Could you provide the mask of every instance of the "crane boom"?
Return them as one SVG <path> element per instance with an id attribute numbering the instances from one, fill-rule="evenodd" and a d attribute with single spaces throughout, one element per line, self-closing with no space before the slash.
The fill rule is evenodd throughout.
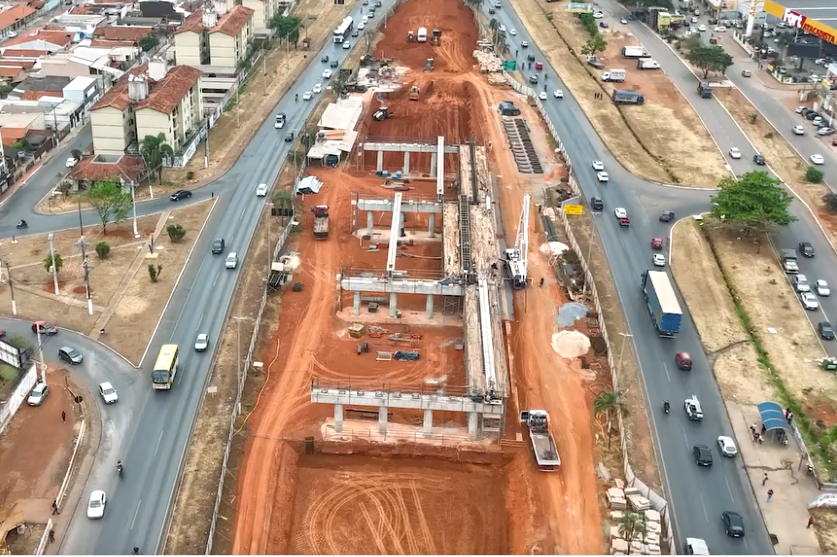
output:
<path id="1" fill-rule="evenodd" d="M 524 288 L 527 284 L 528 278 L 529 213 L 531 196 L 527 194 L 523 196 L 523 205 L 519 221 L 514 248 L 506 249 L 506 258 L 509 272 L 513 287 L 516 289 Z"/>

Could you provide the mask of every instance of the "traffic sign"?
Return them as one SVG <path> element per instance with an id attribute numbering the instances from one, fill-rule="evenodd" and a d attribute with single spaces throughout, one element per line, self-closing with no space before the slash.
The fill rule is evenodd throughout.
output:
<path id="1" fill-rule="evenodd" d="M 583 214 L 583 205 L 564 205 L 563 208 L 564 213 L 568 215 L 579 215 Z"/>
<path id="2" fill-rule="evenodd" d="M 509 71 L 515 71 L 516 69 L 516 60 L 505 60 L 503 63 L 503 70 L 508 72 Z"/>

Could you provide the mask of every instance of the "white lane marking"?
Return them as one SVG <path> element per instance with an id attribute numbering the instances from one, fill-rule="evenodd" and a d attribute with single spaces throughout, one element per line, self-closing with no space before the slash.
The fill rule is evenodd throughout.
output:
<path id="1" fill-rule="evenodd" d="M 130 529 L 133 530 L 140 508 L 141 508 L 142 500 L 140 499 L 139 501 L 132 520 L 131 524 Z"/>
<path id="2" fill-rule="evenodd" d="M 216 286 L 219 276 L 220 278 L 220 273 L 216 273 L 215 279 L 214 280 L 212 284 L 213 288 Z"/>
<path id="3" fill-rule="evenodd" d="M 690 449 L 687 437 L 687 433 L 686 432 L 685 427 L 682 429 L 684 441 L 686 448 L 687 451 L 691 450 Z"/>
<path id="4" fill-rule="evenodd" d="M 202 322 L 204 315 L 203 313 L 202 313 L 199 319 L 199 321 L 196 328 L 198 329 L 196 330 L 200 330 L 200 326 Z"/>
<path id="5" fill-rule="evenodd" d="M 701 506 L 707 523 L 709 523 L 708 513 L 707 512 L 705 503 L 703 497 L 702 492 L 699 492 L 699 494 L 701 502 Z"/>
<path id="6" fill-rule="evenodd" d="M 165 430 L 161 431 L 155 448 L 154 455 L 155 456 L 156 456 L 159 450 L 163 436 L 164 432 L 164 431 Z"/>
<path id="7" fill-rule="evenodd" d="M 725 481 L 731 501 L 732 501 L 733 505 L 735 504 L 735 498 L 734 498 L 728 478 L 725 477 Z"/>
<path id="8" fill-rule="evenodd" d="M 671 378 L 668 371 L 667 364 L 663 363 L 663 366 L 667 377 L 669 381 L 670 382 L 671 382 Z"/>

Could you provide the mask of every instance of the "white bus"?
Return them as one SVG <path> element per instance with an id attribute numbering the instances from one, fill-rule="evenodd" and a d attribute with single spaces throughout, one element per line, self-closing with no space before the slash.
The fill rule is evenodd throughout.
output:
<path id="1" fill-rule="evenodd" d="M 346 37 L 348 37 L 352 30 L 353 26 L 353 19 L 350 17 L 346 17 L 337 28 L 334 32 L 334 43 L 342 43 Z"/>

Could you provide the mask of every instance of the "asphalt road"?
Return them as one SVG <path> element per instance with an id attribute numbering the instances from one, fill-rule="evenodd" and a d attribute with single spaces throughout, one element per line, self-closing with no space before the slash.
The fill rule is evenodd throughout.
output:
<path id="1" fill-rule="evenodd" d="M 510 6 L 505 6 L 494 16 L 509 29 L 516 29 L 517 35 L 507 37 L 514 51 L 524 39 L 529 42 L 528 52 L 544 63 L 548 75 L 548 90 L 563 88 L 565 99 L 550 98 L 543 104 L 560 137 L 566 138 L 565 147 L 572 160 L 584 195 L 602 197 L 606 208 L 595 220 L 626 316 L 639 359 L 650 420 L 666 488 L 666 495 L 672 507 L 677 550 L 681 551 L 686 537 L 704 538 L 713 554 L 767 554 L 773 551 L 740 459 L 722 459 L 717 450 L 716 438 L 721 435 L 734 436 L 720 395 L 692 322 L 685 310 L 681 333 L 675 340 L 663 340 L 656 335 L 640 287 L 641 272 L 651 267 L 650 238 L 657 236 L 668 237 L 670 228 L 657 219 L 664 209 L 676 211 L 678 219 L 710 209 L 709 192 L 657 186 L 634 177 L 610 155 L 570 92 L 537 48 Z M 742 539 L 731 539 L 724 534 L 721 523 L 721 512 L 732 509 L 744 517 L 748 535 Z M 711 470 L 696 467 L 691 451 L 694 444 L 704 444 L 713 448 L 715 463 Z M 701 423 L 690 422 L 685 415 L 682 402 L 692 394 L 698 395 L 706 417 Z M 674 354 L 680 351 L 692 353 L 695 362 L 691 372 L 680 372 L 674 364 Z M 594 159 L 602 160 L 611 179 L 607 185 L 600 185 L 590 164 Z M 614 207 L 626 208 L 632 222 L 630 229 L 621 229 L 613 214 Z M 662 411 L 662 400 L 671 400 L 672 412 L 667 417 Z M 527 78 L 533 72 L 523 71 Z"/>
<path id="2" fill-rule="evenodd" d="M 241 261 L 245 258 L 260 216 L 265 207 L 265 198 L 256 198 L 255 191 L 257 184 L 274 182 L 292 144 L 284 142 L 285 132 L 302 128 L 315 103 L 301 101 L 302 93 L 320 81 L 324 65 L 319 61 L 323 53 L 342 61 L 349 52 L 330 42 L 319 52 L 309 54 L 312 61 L 274 110 L 289 115 L 285 130 L 274 130 L 272 114 L 260 127 L 236 163 L 227 174 L 194 194 L 192 202 L 207 198 L 214 190 L 217 202 L 159 325 L 142 369 L 136 372 L 139 378 L 135 406 L 130 423 L 120 431 L 107 458 L 97 458 L 94 469 L 74 513 L 69 531 L 61 547 L 61 552 L 69 554 L 128 554 L 135 545 L 144 553 L 154 553 L 161 549 L 180 468 L 203 391 L 207 384 L 214 348 L 222 332 L 240 270 L 225 270 L 222 255 L 212 256 L 209 247 L 214 237 L 224 237 L 228 252 L 237 252 Z M 171 392 L 155 392 L 151 390 L 150 370 L 161 345 L 170 342 L 180 345 L 180 369 Z M 105 517 L 97 522 L 86 519 L 86 498 L 93 489 L 105 489 L 109 498 Z M 30 232 L 59 229 L 77 224 L 77 215 L 32 217 Z M 154 213 L 170 206 L 167 198 L 139 204 L 138 214 Z M 212 346 L 209 352 L 197 353 L 192 348 L 198 332 L 208 332 Z M 114 469 L 116 459 L 121 459 L 125 466 L 124 476 L 119 480 Z M 392 0 L 382 2 L 385 10 L 392 5 Z M 87 213 L 84 218 L 95 222 L 94 215 Z M 293 101 L 297 93 L 301 100 Z"/>

